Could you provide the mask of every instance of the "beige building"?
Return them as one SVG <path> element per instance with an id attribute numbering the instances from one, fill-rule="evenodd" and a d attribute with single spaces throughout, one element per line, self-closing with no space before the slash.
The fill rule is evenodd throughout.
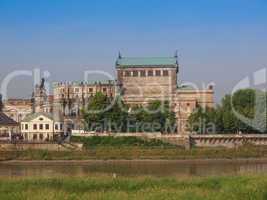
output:
<path id="1" fill-rule="evenodd" d="M 116 63 L 118 81 L 124 101 L 128 104 L 145 104 L 151 101 L 156 100 L 165 100 L 172 101 L 174 95 L 176 91 L 177 85 L 177 81 L 178 63 L 175 57 L 171 57 L 141 58 L 133 58 L 119 57 Z"/>
<path id="2" fill-rule="evenodd" d="M 23 136 L 24 140 L 33 141 L 51 141 L 55 139 L 56 137 L 61 136 L 64 132 L 64 127 L 63 118 L 51 115 L 52 114 L 44 113 L 34 113 L 25 117 L 25 118 L 21 123 L 21 132 Z"/>
<path id="3" fill-rule="evenodd" d="M 51 113 L 64 116 L 64 123 L 68 133 L 72 129 L 83 129 L 83 120 L 80 111 L 87 105 L 90 100 L 97 92 L 101 92 L 110 97 L 114 97 L 118 95 L 122 96 L 125 103 L 129 105 L 146 104 L 154 100 L 169 101 L 173 110 L 176 114 L 178 129 L 178 134 L 188 134 L 186 126 L 188 118 L 195 109 L 200 106 L 204 108 L 209 107 L 213 107 L 214 103 L 213 97 L 214 93 L 212 85 L 206 87 L 208 88 L 198 89 L 178 84 L 177 77 L 179 70 L 179 65 L 177 60 L 177 56 L 171 57 L 122 57 L 120 54 L 116 62 L 117 81 L 86 83 L 88 82 L 75 82 L 53 83 L 53 95 L 48 96 L 44 86 L 44 80 L 43 78 L 41 84 L 36 86 L 33 96 L 33 112 Z"/>
<path id="4" fill-rule="evenodd" d="M 4 105 L 3 110 L 3 111 L 7 116 L 11 118 L 15 121 L 18 122 L 22 121 L 25 117 L 27 115 L 31 113 L 32 113 L 32 103 L 30 99 L 9 99 L 3 102 Z"/>
<path id="5" fill-rule="evenodd" d="M 81 110 L 88 104 L 90 100 L 97 92 L 101 92 L 106 95 L 110 97 L 115 96 L 115 81 L 107 81 L 105 82 L 96 82 L 92 83 L 84 82 L 76 82 L 54 83 L 53 86 L 53 112 L 61 114 L 64 116 L 64 120 L 67 128 L 67 132 L 70 132 L 71 129 L 83 129 L 84 125 L 83 126 L 83 121 L 81 113 Z"/>
<path id="6" fill-rule="evenodd" d="M 213 97 L 214 93 L 213 88 L 211 85 L 207 88 L 201 89 L 178 85 L 177 80 L 177 76 L 179 71 L 179 67 L 177 59 L 177 56 L 171 57 L 154 57 L 150 58 L 134 57 L 136 58 L 128 57 L 123 57 L 120 55 L 116 62 L 117 75 L 118 79 L 118 84 L 125 103 L 132 105 L 133 104 L 146 104 L 154 100 L 169 101 L 175 113 L 176 113 L 178 134 L 187 134 L 187 126 L 186 128 L 188 118 L 193 111 L 199 106 L 204 108 L 209 107 L 213 107 L 214 103 Z"/>

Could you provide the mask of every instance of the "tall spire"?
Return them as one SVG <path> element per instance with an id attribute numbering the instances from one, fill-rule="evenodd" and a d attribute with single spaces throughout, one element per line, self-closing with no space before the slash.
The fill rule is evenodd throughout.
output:
<path id="1" fill-rule="evenodd" d="M 177 70 L 177 74 L 179 71 L 179 59 L 178 50 L 176 50 L 175 53 L 174 57 L 176 58 Z"/>
<path id="2" fill-rule="evenodd" d="M 178 50 L 176 50 L 174 56 L 174 57 L 178 59 Z"/>
<path id="3" fill-rule="evenodd" d="M 0 94 L 0 111 L 1 113 L 3 109 L 3 105 L 2 94 Z"/>
<path id="4" fill-rule="evenodd" d="M 119 50 L 118 58 L 121 59 L 122 57 L 121 52 Z"/>
<path id="5" fill-rule="evenodd" d="M 45 83 L 45 79 L 43 77 L 41 80 L 40 89 L 44 89 Z"/>

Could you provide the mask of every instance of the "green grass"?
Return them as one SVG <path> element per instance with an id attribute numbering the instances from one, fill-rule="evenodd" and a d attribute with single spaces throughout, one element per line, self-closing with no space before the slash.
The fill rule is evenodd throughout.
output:
<path id="1" fill-rule="evenodd" d="M 82 151 L 68 151 L 64 152 L 56 151 L 36 150 L 18 151 L 0 151 L 0 161 L 3 160 L 88 160 L 93 159 L 101 160 L 114 159 L 155 159 L 183 160 L 190 159 L 225 159 L 248 158 L 267 158 L 267 147 L 253 146 L 244 146 L 237 149 L 213 148 L 196 148 L 189 150 L 173 147 L 156 146 L 152 147 L 136 146 L 93 146 L 90 148 L 85 149 Z"/>
<path id="2" fill-rule="evenodd" d="M 62 152 L 58 151 L 38 150 L 14 151 L 0 151 L 0 161 L 3 160 L 85 160 L 96 159 L 100 160 L 115 159 L 173 159 L 179 160 L 194 159 L 225 159 L 248 158 L 267 158 L 267 146 L 252 146 L 248 145 L 233 149 L 217 148 L 194 148 L 189 150 L 166 143 L 156 139 L 150 140 L 145 140 L 140 138 L 134 137 L 93 137 L 89 138 L 73 137 L 71 142 L 79 142 L 84 144 L 84 149 L 81 151 L 70 151 Z"/>
<path id="3" fill-rule="evenodd" d="M 163 200 L 170 199 L 193 200 L 267 200 L 267 177 L 265 176 L 222 177 L 206 178 L 185 178 L 181 179 L 175 178 L 170 179 L 166 178 L 151 178 L 146 177 L 128 178 L 115 178 L 104 176 L 98 176 L 100 177 L 76 178 L 50 178 L 4 179 L 0 179 L 0 200 L 11 199 L 38 199 L 57 200 L 70 199 L 74 200 L 93 199 L 109 199 L 113 200 L 118 199 L 128 199 Z"/>
<path id="4" fill-rule="evenodd" d="M 71 140 L 73 142 L 77 142 L 82 143 L 84 144 L 84 148 L 89 149 L 93 147 L 100 146 L 106 146 L 119 147 L 128 146 L 151 147 L 174 147 L 174 145 L 161 141 L 162 140 L 152 139 L 146 140 L 141 138 L 135 137 L 114 137 L 112 136 L 108 137 L 104 137 L 95 136 L 91 137 L 86 137 L 88 138 L 82 137 L 72 137 Z"/>

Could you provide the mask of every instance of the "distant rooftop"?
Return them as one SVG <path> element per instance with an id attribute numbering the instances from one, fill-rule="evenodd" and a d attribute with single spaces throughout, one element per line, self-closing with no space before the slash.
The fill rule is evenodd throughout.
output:
<path id="1" fill-rule="evenodd" d="M 0 112 L 0 126 L 16 126 L 19 124 L 16 122 L 12 119 L 2 112 Z"/>
<path id="2" fill-rule="evenodd" d="M 177 67 L 177 58 L 175 57 L 119 57 L 116 63 L 117 67 L 133 67 L 148 66 L 152 66 L 156 67 L 160 66 L 161 67 Z"/>
<path id="3" fill-rule="evenodd" d="M 63 121 L 63 117 L 62 116 L 58 114 L 54 114 L 54 115 L 50 113 L 45 113 L 42 112 L 38 113 L 31 113 L 27 115 L 26 116 L 22 121 L 23 122 L 29 122 L 34 119 L 40 116 L 42 116 L 46 117 L 50 119 L 58 122 L 59 121 Z"/>

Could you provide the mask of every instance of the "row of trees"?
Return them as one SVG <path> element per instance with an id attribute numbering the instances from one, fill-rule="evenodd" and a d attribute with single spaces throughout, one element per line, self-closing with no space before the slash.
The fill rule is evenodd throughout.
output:
<path id="1" fill-rule="evenodd" d="M 150 103 L 146 106 L 136 106 L 130 107 L 124 104 L 120 98 L 116 99 L 109 98 L 101 93 L 97 93 L 91 100 L 88 105 L 87 108 L 82 111 L 85 122 L 86 129 L 90 131 L 105 132 L 169 132 L 173 132 L 176 130 L 176 126 L 175 113 L 171 111 L 170 106 L 168 102 L 161 103 L 160 101 L 154 101 Z"/>
<path id="2" fill-rule="evenodd" d="M 209 133 L 267 133 L 267 116 L 266 107 L 267 103 L 266 99 L 267 93 L 262 91 L 251 89 L 244 89 L 238 91 L 231 95 L 226 95 L 222 100 L 221 104 L 212 109 L 207 109 L 199 108 L 190 116 L 189 121 L 189 130 L 197 132 L 202 134 Z"/>
<path id="3" fill-rule="evenodd" d="M 86 108 L 82 111 L 84 117 L 86 129 L 90 131 L 105 132 L 159 132 L 172 133 L 176 131 L 176 124 L 175 113 L 172 111 L 168 102 L 154 101 L 145 106 L 136 106 L 130 107 L 124 104 L 121 99 L 113 99 L 106 96 L 101 93 L 97 93 L 91 100 Z M 222 100 L 221 104 L 216 106 L 215 108 L 204 109 L 200 107 L 189 117 L 189 130 L 202 134 L 209 133 L 260 133 L 267 132 L 267 93 L 262 91 L 251 89 L 243 89 L 245 90 L 240 90 L 231 95 L 226 95 Z"/>

